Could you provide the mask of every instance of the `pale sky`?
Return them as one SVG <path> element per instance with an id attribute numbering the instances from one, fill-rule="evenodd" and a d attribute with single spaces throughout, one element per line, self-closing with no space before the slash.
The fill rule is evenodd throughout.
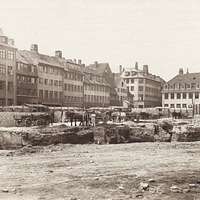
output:
<path id="1" fill-rule="evenodd" d="M 190 72 L 200 72 L 200 0 L 0 0 L 0 25 L 3 29 L 5 34 L 15 39 L 16 46 L 20 49 L 29 49 L 32 43 L 38 43 L 40 53 L 53 55 L 55 50 L 59 49 L 63 51 L 63 56 L 70 59 L 79 58 L 83 60 L 86 64 L 92 63 L 96 60 L 100 62 L 109 62 L 113 71 L 117 71 L 120 64 L 126 67 L 134 66 L 134 62 L 138 61 L 140 66 L 144 64 L 148 64 L 152 73 L 162 76 L 166 80 L 168 80 L 177 74 L 180 67 L 184 67 L 184 72 L 188 67 Z"/>

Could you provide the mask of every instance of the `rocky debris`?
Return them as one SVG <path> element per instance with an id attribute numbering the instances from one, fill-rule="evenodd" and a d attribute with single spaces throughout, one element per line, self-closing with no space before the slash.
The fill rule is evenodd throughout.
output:
<path id="1" fill-rule="evenodd" d="M 144 191 L 148 190 L 149 188 L 149 184 L 147 183 L 141 182 L 139 186 L 139 190 L 140 189 Z"/>
<path id="2" fill-rule="evenodd" d="M 182 193 L 183 192 L 181 188 L 175 185 L 174 185 L 170 187 L 170 191 L 174 193 Z"/>
<path id="3" fill-rule="evenodd" d="M 172 141 L 185 142 L 187 142 L 200 141 L 200 126 L 188 125 L 184 125 L 180 126 L 174 126 L 173 130 L 172 131 L 173 135 L 172 133 Z"/>

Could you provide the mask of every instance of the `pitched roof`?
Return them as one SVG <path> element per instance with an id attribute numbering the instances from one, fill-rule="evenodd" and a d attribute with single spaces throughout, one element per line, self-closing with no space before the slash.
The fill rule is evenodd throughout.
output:
<path id="1" fill-rule="evenodd" d="M 187 74 L 180 75 L 180 74 L 174 77 L 174 78 L 167 82 L 168 84 L 181 83 L 179 82 L 185 83 L 189 83 L 187 84 L 191 83 L 195 83 L 200 82 L 200 73 L 185 73 Z"/>

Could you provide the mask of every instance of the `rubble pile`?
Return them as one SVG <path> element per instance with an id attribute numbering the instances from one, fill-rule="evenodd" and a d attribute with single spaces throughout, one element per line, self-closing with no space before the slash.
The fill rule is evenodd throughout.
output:
<path id="1" fill-rule="evenodd" d="M 92 143 L 101 144 L 114 144 L 123 143 L 146 142 L 169 142 L 174 141 L 185 142 L 200 141 L 200 127 L 197 123 L 196 125 L 192 124 L 184 123 L 185 124 L 170 121 L 168 120 L 163 120 L 155 122 L 147 123 L 135 123 L 133 122 L 129 124 L 102 124 L 98 126 L 94 127 L 81 127 L 83 126 L 70 127 L 62 124 L 57 126 L 49 126 L 17 128 L 2 128 L 0 131 L 0 149 L 14 149 L 22 147 L 29 145 L 36 146 L 43 146 L 59 144 L 88 144 Z"/>

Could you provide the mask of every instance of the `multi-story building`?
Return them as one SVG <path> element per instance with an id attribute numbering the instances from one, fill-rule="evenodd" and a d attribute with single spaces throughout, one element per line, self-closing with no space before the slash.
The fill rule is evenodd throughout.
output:
<path id="1" fill-rule="evenodd" d="M 134 107 L 138 108 L 142 108 L 160 106 L 162 105 L 162 100 L 161 91 L 164 80 L 158 76 L 150 74 L 148 70 L 148 65 L 144 65 L 142 70 L 138 69 L 138 64 L 136 63 L 134 68 L 129 68 L 125 69 L 122 73 L 122 77 L 125 81 L 127 85 L 129 92 L 133 95 L 133 99 Z"/>
<path id="2" fill-rule="evenodd" d="M 35 44 L 31 46 L 31 50 L 29 51 L 26 50 L 20 51 L 20 54 L 29 61 L 29 64 L 32 64 L 33 67 L 36 66 L 36 70 L 32 75 L 36 75 L 36 71 L 38 76 L 37 87 L 37 95 L 38 99 L 37 102 L 41 104 L 52 106 L 61 106 L 63 102 L 63 75 L 64 69 L 62 65 L 55 59 L 56 58 L 51 56 L 40 54 L 38 51 L 38 45 Z"/>
<path id="3" fill-rule="evenodd" d="M 188 71 L 184 75 L 183 68 L 179 69 L 179 74 L 165 84 L 162 91 L 162 103 L 163 107 L 165 107 L 178 110 L 184 110 L 193 109 L 195 113 L 200 113 L 200 73 L 189 73 Z"/>
<path id="4" fill-rule="evenodd" d="M 117 105 L 122 106 L 123 104 L 123 102 L 128 101 L 128 93 L 127 86 L 124 80 L 121 76 L 121 73 L 113 73 L 114 78 L 115 82 L 115 89 L 117 93 L 118 100 Z"/>
<path id="5" fill-rule="evenodd" d="M 0 106 L 15 105 L 16 103 L 16 89 L 15 85 L 16 81 L 15 71 L 16 65 L 16 49 L 14 46 L 14 40 L 9 38 L 3 34 L 3 32 L 0 28 Z"/>
<path id="6" fill-rule="evenodd" d="M 98 63 L 97 61 L 93 64 L 89 65 L 90 68 L 95 68 L 93 69 L 97 72 L 95 73 L 105 78 L 105 81 L 109 84 L 110 88 L 109 102 L 109 106 L 110 105 L 112 106 L 117 105 L 118 101 L 118 97 L 117 93 L 115 89 L 115 81 L 110 67 L 108 63 Z"/>
<path id="7" fill-rule="evenodd" d="M 88 66 L 84 68 L 84 107 L 105 107 L 110 105 L 110 85 L 106 82 L 105 77 L 103 77 L 99 72 L 98 74 L 96 68 Z"/>
<path id="8" fill-rule="evenodd" d="M 63 105 L 65 106 L 82 107 L 83 105 L 83 67 L 79 59 L 79 63 L 74 62 L 71 60 L 65 60 L 64 68 L 63 87 L 63 91 L 64 95 L 63 100 Z"/>
<path id="9" fill-rule="evenodd" d="M 27 56 L 24 56 L 23 51 L 17 51 L 16 54 L 16 88 L 17 86 L 16 93 L 17 105 L 22 105 L 26 103 L 32 104 L 36 103 L 34 104 L 38 103 L 38 93 L 37 89 L 38 81 L 38 74 L 37 65 L 29 59 L 28 58 Z"/>

